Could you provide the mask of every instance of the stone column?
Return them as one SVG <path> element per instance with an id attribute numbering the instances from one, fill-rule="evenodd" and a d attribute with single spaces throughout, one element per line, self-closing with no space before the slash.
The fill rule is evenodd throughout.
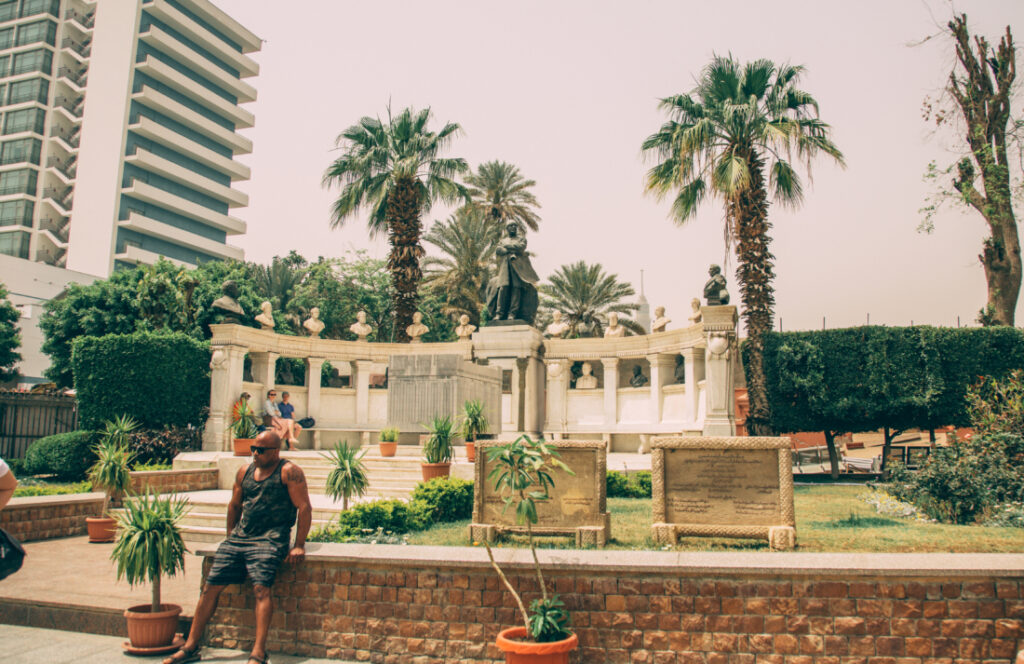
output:
<path id="1" fill-rule="evenodd" d="M 686 422 L 694 422 L 699 414 L 699 393 L 698 383 L 705 379 L 705 353 L 704 348 L 696 347 L 682 349 L 681 353 L 684 359 L 684 372 L 686 389 L 685 400 L 684 418 Z"/>
<path id="2" fill-rule="evenodd" d="M 617 425 L 618 419 L 617 399 L 618 379 L 618 358 L 614 357 L 600 359 L 604 369 L 604 398 L 605 424 L 608 428 L 608 433 L 611 433 Z"/>
<path id="3" fill-rule="evenodd" d="M 703 432 L 704 436 L 735 436 L 735 414 L 733 372 L 733 353 L 737 352 L 736 339 L 737 314 L 735 305 L 702 307 L 702 316 L 707 352 L 705 360 L 706 373 L 706 392 L 707 406 Z"/>
<path id="4" fill-rule="evenodd" d="M 674 360 L 672 355 L 655 354 L 647 356 L 650 367 L 650 374 L 651 422 L 656 425 L 661 423 L 663 411 L 663 401 L 662 388 L 674 380 Z"/>
<path id="5" fill-rule="evenodd" d="M 556 360 L 545 360 L 546 370 L 546 416 L 545 431 L 559 435 L 565 431 L 567 424 L 567 398 L 571 366 L 571 361 L 563 359 Z"/>
<path id="6" fill-rule="evenodd" d="M 307 389 L 307 416 L 319 421 L 320 415 L 321 377 L 322 367 L 324 363 L 324 358 L 312 357 L 306 358 L 306 375 L 305 382 Z M 313 431 L 313 445 L 314 449 L 320 449 L 319 432 Z"/>
<path id="7" fill-rule="evenodd" d="M 253 397 L 258 397 L 255 404 L 262 404 L 266 397 L 266 392 L 274 388 L 276 377 L 276 362 L 280 355 L 272 352 L 254 352 L 249 354 L 252 361 L 252 371 L 254 381 L 262 384 L 262 393 Z"/>
<path id="8" fill-rule="evenodd" d="M 368 425 L 369 416 L 369 388 L 370 374 L 373 363 L 371 360 L 356 360 L 352 362 L 354 378 L 353 382 L 356 388 L 356 424 L 362 426 Z"/>
<path id="9" fill-rule="evenodd" d="M 203 451 L 223 451 L 231 449 L 231 435 L 230 431 L 232 406 L 239 397 L 242 391 L 244 360 L 247 348 L 243 346 L 231 345 L 217 345 L 212 347 L 210 367 L 211 373 L 210 413 L 204 430 Z M 255 406 L 259 403 L 258 396 L 254 395 L 250 402 L 257 400 Z"/>

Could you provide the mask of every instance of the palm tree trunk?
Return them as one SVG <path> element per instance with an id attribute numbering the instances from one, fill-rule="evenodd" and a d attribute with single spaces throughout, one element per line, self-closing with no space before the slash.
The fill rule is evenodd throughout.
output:
<path id="1" fill-rule="evenodd" d="M 729 203 L 727 210 L 735 237 L 738 263 L 737 274 L 743 305 L 743 315 L 747 329 L 747 351 L 745 355 L 747 383 L 750 407 L 746 426 L 752 436 L 772 435 L 763 358 L 764 336 L 772 328 L 774 300 L 772 282 L 774 277 L 773 256 L 769 250 L 770 238 L 767 233 L 771 226 L 767 216 L 768 205 L 763 172 L 764 164 L 757 152 L 749 151 L 746 155 L 750 171 L 750 185 L 739 197 Z"/>
<path id="2" fill-rule="evenodd" d="M 412 322 L 413 313 L 417 311 L 419 286 L 422 279 L 420 261 L 425 253 L 420 242 L 422 227 L 419 214 L 421 207 L 415 180 L 411 178 L 402 178 L 397 180 L 389 198 L 386 215 L 389 231 L 389 242 L 391 246 L 387 267 L 391 275 L 394 293 L 392 306 L 395 324 L 395 337 L 397 341 L 408 341 L 406 329 Z"/>

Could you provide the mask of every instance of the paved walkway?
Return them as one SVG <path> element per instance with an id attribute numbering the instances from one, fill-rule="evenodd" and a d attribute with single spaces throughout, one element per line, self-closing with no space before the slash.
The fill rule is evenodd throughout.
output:
<path id="1" fill-rule="evenodd" d="M 0 625 L 0 641 L 3 661 L 13 664 L 107 664 L 113 662 L 136 662 L 140 661 L 159 662 L 159 658 L 135 658 L 122 653 L 123 638 L 37 628 Z M 212 648 L 203 648 L 203 662 L 234 663 L 246 664 L 248 653 L 242 651 Z M 272 664 L 347 664 L 342 661 L 271 654 Z"/>

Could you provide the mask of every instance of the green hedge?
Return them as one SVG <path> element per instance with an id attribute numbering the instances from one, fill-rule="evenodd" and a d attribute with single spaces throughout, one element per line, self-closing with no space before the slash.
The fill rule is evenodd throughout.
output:
<path id="1" fill-rule="evenodd" d="M 422 501 L 432 508 L 432 521 L 437 522 L 450 522 L 472 518 L 474 490 L 473 482 L 453 477 L 438 477 L 425 482 L 418 483 L 413 492 L 412 501 Z"/>
<path id="2" fill-rule="evenodd" d="M 866 326 L 851 328 L 805 332 L 769 333 L 765 335 L 764 363 L 773 428 L 777 431 L 812 431 L 857 432 L 889 427 L 895 429 L 968 424 L 966 389 L 982 376 L 1001 376 L 1024 365 L 1024 331 L 1008 327 L 973 328 L 893 327 Z"/>
<path id="3" fill-rule="evenodd" d="M 205 409 L 209 403 L 209 345 L 182 333 L 139 333 L 94 337 L 87 336 L 74 340 L 72 352 L 72 366 L 79 405 L 80 424 L 86 428 L 99 429 L 103 422 L 124 414 L 134 417 L 143 428 L 158 429 L 173 427 L 201 426 Z"/>
<path id="4" fill-rule="evenodd" d="M 73 481 L 80 481 L 85 479 L 88 470 L 95 461 L 96 456 L 92 449 L 95 439 L 94 433 L 87 431 L 75 431 L 48 436 L 34 441 L 27 449 L 24 464 L 25 473 L 31 475 L 54 475 L 58 480 Z"/>
<path id="5" fill-rule="evenodd" d="M 339 515 L 338 530 L 342 536 L 361 536 L 364 532 L 380 530 L 397 534 L 427 529 L 431 524 L 432 507 L 421 501 L 407 502 L 395 499 L 381 499 L 368 502 L 357 503 Z"/>
<path id="6" fill-rule="evenodd" d="M 652 480 L 651 471 L 639 471 L 635 473 L 627 474 L 617 471 L 607 471 L 606 480 L 606 497 L 611 498 L 619 497 L 624 498 L 652 498 Z"/>

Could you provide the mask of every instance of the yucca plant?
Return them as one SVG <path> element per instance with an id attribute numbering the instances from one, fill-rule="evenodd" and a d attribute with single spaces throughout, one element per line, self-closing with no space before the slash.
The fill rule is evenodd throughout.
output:
<path id="1" fill-rule="evenodd" d="M 449 463 L 453 456 L 452 440 L 456 427 L 455 421 L 449 416 L 435 416 L 427 427 L 430 435 L 423 447 L 425 462 L 429 464 Z"/>
<path id="2" fill-rule="evenodd" d="M 130 467 L 135 455 L 128 448 L 131 432 L 138 428 L 138 422 L 129 416 L 122 415 L 105 423 L 104 429 L 100 432 L 100 441 L 93 449 L 98 459 L 88 471 L 88 478 L 94 487 L 102 489 L 105 495 L 101 514 L 106 514 L 112 499 L 127 492 L 131 484 Z"/>
<path id="3" fill-rule="evenodd" d="M 186 513 L 188 505 L 185 499 L 174 496 L 163 498 L 151 492 L 125 502 L 123 511 L 115 516 L 119 530 L 110 558 L 117 563 L 117 580 L 124 578 L 132 586 L 145 581 L 152 582 L 151 611 L 155 613 L 161 610 L 161 579 L 163 575 L 173 576 L 179 571 L 184 571 L 185 544 L 178 524 Z"/>
<path id="4" fill-rule="evenodd" d="M 241 400 L 237 406 L 237 409 L 234 415 L 235 419 L 230 426 L 231 431 L 236 439 L 254 439 L 258 434 L 258 430 L 255 413 L 247 400 Z"/>
<path id="5" fill-rule="evenodd" d="M 398 441 L 399 431 L 397 428 L 392 427 L 388 427 L 381 430 L 379 436 L 379 442 L 394 442 Z"/>
<path id="6" fill-rule="evenodd" d="M 326 481 L 325 494 L 336 500 L 340 497 L 343 502 L 343 509 L 347 510 L 350 496 L 363 496 L 368 488 L 369 482 L 362 459 L 366 451 L 355 447 L 350 447 L 347 442 L 339 442 L 333 451 L 320 456 L 332 464 L 332 468 Z"/>
<path id="7" fill-rule="evenodd" d="M 464 403 L 464 417 L 461 424 L 461 432 L 466 441 L 476 441 L 479 434 L 486 432 L 488 425 L 487 419 L 484 413 L 484 403 L 480 400 L 469 400 Z"/>

